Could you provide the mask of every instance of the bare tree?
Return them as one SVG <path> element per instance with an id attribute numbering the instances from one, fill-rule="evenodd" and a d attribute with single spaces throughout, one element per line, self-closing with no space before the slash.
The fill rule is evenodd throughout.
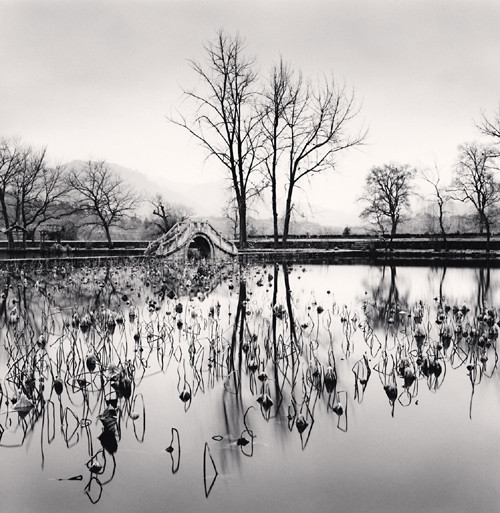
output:
<path id="1" fill-rule="evenodd" d="M 176 223 L 185 221 L 191 217 L 193 213 L 190 208 L 180 204 L 173 204 L 165 201 L 165 200 L 161 194 L 158 194 L 148 202 L 154 207 L 152 213 L 153 217 L 151 221 L 159 234 L 167 233 Z"/>
<path id="2" fill-rule="evenodd" d="M 453 187 L 454 198 L 464 202 L 470 202 L 476 210 L 479 220 L 481 234 L 485 229 L 487 242 L 487 251 L 489 251 L 491 235 L 491 223 L 498 215 L 498 203 L 500 199 L 500 189 L 494 173 L 498 169 L 497 162 L 498 153 L 494 148 L 473 143 L 467 143 L 460 146 L 458 160 L 455 171 L 455 177 Z"/>
<path id="3" fill-rule="evenodd" d="M 279 243 L 278 181 L 279 175 L 279 163 L 288 144 L 286 131 L 287 127 L 285 115 L 295 98 L 292 88 L 292 73 L 289 66 L 280 59 L 279 63 L 272 67 L 269 78 L 268 87 L 263 96 L 262 114 L 263 140 L 264 157 L 263 161 L 266 178 L 271 189 L 271 200 L 273 224 L 274 247 L 277 248 Z"/>
<path id="4" fill-rule="evenodd" d="M 16 186 L 14 192 L 16 204 L 16 217 L 21 225 L 25 230 L 24 239 L 28 230 L 34 232 L 42 223 L 59 219 L 70 214 L 72 209 L 68 209 L 66 201 L 69 193 L 62 166 L 48 166 L 45 148 L 38 151 L 30 148 L 27 153 L 22 167 L 15 180 Z"/>
<path id="5" fill-rule="evenodd" d="M 285 246 L 288 237 L 293 206 L 293 196 L 296 189 L 304 178 L 308 178 L 323 171 L 335 169 L 337 156 L 342 151 L 362 143 L 367 132 L 361 132 L 351 135 L 347 133 L 347 129 L 359 111 L 353 93 L 348 93 L 344 87 L 338 88 L 333 78 L 329 79 L 325 78 L 315 85 L 311 82 L 304 82 L 300 73 L 295 79 L 292 86 L 292 97 L 288 107 L 285 111 L 285 119 L 287 127 L 287 143 L 288 165 L 283 234 L 282 241 Z"/>
<path id="6" fill-rule="evenodd" d="M 24 229 L 23 236 L 23 243 L 26 243 L 27 232 L 33 233 L 41 223 L 61 218 L 66 212 L 64 201 L 67 195 L 66 183 L 63 177 L 63 169 L 59 166 L 49 166 L 47 159 L 47 153 L 45 148 L 37 150 L 30 146 L 23 145 L 18 141 L 3 139 L 0 143 L 0 160 L 1 164 L 0 181 L 0 202 L 4 224 L 6 228 L 9 246 L 11 248 L 13 243 L 11 231 L 7 229 L 16 224 Z"/>
<path id="7" fill-rule="evenodd" d="M 344 87 L 338 88 L 333 78 L 324 78 L 316 83 L 304 80 L 301 73 L 295 73 L 281 60 L 271 71 L 267 88 L 264 92 L 263 113 L 264 156 L 263 160 L 266 174 L 271 188 L 273 214 L 274 244 L 278 246 L 278 199 L 279 179 L 283 176 L 285 194 L 284 223 L 283 227 L 282 244 L 286 247 L 294 206 L 293 200 L 296 190 L 306 178 L 336 167 L 337 154 L 343 150 L 361 144 L 367 132 L 361 131 L 353 135 L 348 134 L 347 129 L 359 111 L 353 93 L 348 93 Z"/>
<path id="8" fill-rule="evenodd" d="M 68 182 L 70 186 L 77 193 L 78 207 L 79 211 L 85 216 L 84 225 L 100 228 L 105 232 L 109 247 L 113 247 L 110 229 L 132 214 L 139 201 L 137 195 L 113 172 L 105 161 L 96 161 L 88 160 L 82 169 L 73 169 L 69 171 Z"/>
<path id="9" fill-rule="evenodd" d="M 483 113 L 481 122 L 478 126 L 482 133 L 486 135 L 500 139 L 500 106 L 498 112 L 493 118 L 487 118 Z"/>
<path id="10" fill-rule="evenodd" d="M 445 205 L 452 198 L 447 188 L 442 186 L 440 172 L 436 165 L 433 171 L 421 169 L 419 171 L 420 176 L 433 188 L 433 195 L 434 195 L 438 210 L 438 220 L 443 241 L 446 242 L 446 236 L 447 236 L 444 224 Z"/>
<path id="11" fill-rule="evenodd" d="M 239 239 L 240 247 L 247 247 L 247 201 L 250 196 L 263 185 L 252 181 L 253 176 L 260 163 L 257 157 L 257 151 L 260 144 L 260 114 L 256 108 L 257 88 L 257 77 L 254 67 L 254 60 L 244 56 L 244 44 L 239 36 L 232 37 L 221 30 L 214 41 L 205 45 L 206 63 L 202 64 L 192 61 L 191 66 L 201 81 L 204 91 L 185 90 L 185 95 L 196 104 L 195 118 L 189 121 L 179 113 L 176 118 L 170 117 L 170 121 L 185 129 L 198 140 L 210 156 L 215 157 L 228 173 L 233 187 L 239 213 Z"/>
<path id="12" fill-rule="evenodd" d="M 387 224 L 390 229 L 391 241 L 397 231 L 397 228 L 402 219 L 405 209 L 409 207 L 409 202 L 412 191 L 411 183 L 415 175 L 415 170 L 406 165 L 387 164 L 380 167 L 373 167 L 370 171 L 366 178 L 364 192 L 359 200 L 367 204 L 366 208 L 361 212 L 361 217 L 376 225 L 385 234 Z"/>

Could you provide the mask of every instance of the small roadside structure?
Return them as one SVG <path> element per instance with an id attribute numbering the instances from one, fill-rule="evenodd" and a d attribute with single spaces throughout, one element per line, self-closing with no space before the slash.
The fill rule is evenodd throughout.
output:
<path id="1" fill-rule="evenodd" d="M 13 250 L 24 249 L 25 245 L 26 237 L 28 233 L 27 229 L 17 223 L 15 223 L 8 228 L 1 231 L 7 236 L 8 241 L 11 241 L 11 247 L 9 244 L 9 250 Z"/>
<path id="2" fill-rule="evenodd" d="M 227 240 L 206 221 L 189 220 L 175 225 L 165 234 L 155 241 L 151 243 L 145 251 L 145 255 L 153 255 L 167 257 L 190 258 L 217 259 L 236 256 L 238 251 L 235 245 Z"/>

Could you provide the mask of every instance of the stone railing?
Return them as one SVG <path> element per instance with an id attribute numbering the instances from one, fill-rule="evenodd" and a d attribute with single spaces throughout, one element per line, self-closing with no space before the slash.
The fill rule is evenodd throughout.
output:
<path id="1" fill-rule="evenodd" d="M 146 255 L 157 254 L 167 256 L 181 249 L 190 242 L 194 234 L 199 233 L 204 235 L 211 241 L 213 245 L 221 251 L 230 255 L 236 255 L 238 251 L 235 245 L 227 240 L 219 233 L 206 221 L 190 221 L 186 223 L 178 223 L 171 228 L 171 230 L 155 241 L 150 244 L 146 250 Z"/>
<path id="2" fill-rule="evenodd" d="M 224 252 L 232 255 L 236 255 L 238 251 L 235 245 L 228 241 L 207 222 L 203 223 L 204 230 L 198 230 L 201 231 L 208 236 L 214 245 Z"/>

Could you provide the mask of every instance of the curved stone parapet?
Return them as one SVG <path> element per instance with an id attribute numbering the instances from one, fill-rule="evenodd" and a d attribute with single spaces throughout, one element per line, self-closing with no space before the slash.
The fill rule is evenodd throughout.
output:
<path id="1" fill-rule="evenodd" d="M 146 255 L 171 256 L 178 254 L 186 257 L 188 249 L 196 238 L 200 238 L 206 241 L 210 250 L 210 258 L 218 258 L 228 256 L 236 256 L 238 251 L 235 245 L 226 239 L 206 221 L 188 221 L 174 225 L 171 230 L 149 245 L 145 252 Z"/>

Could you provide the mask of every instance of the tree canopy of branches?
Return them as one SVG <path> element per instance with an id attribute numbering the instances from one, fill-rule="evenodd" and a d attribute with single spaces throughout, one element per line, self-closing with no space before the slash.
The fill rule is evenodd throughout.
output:
<path id="1" fill-rule="evenodd" d="M 269 185 L 271 189 L 275 247 L 279 238 L 278 191 L 285 189 L 282 242 L 286 246 L 294 204 L 294 193 L 305 178 L 335 167 L 337 153 L 363 142 L 365 134 L 361 132 L 352 136 L 347 133 L 347 129 L 359 110 L 356 106 L 354 96 L 343 87 L 339 88 L 333 78 L 324 78 L 316 83 L 303 79 L 301 73 L 295 73 L 282 60 L 271 69 L 267 83 L 263 82 L 255 70 L 254 60 L 243 56 L 244 45 L 241 39 L 219 31 L 216 40 L 205 46 L 206 62 L 202 64 L 191 62 L 192 67 L 203 85 L 203 91 L 185 90 L 186 97 L 194 101 L 196 108 L 194 119 L 189 121 L 180 115 L 170 120 L 185 129 L 195 137 L 207 151 L 221 163 L 229 173 L 238 210 L 240 247 L 247 246 L 247 217 L 249 201 Z"/>
<path id="2" fill-rule="evenodd" d="M 391 238 L 396 234 L 397 228 L 401 221 L 404 214 L 404 210 L 409 207 L 409 202 L 412 191 L 412 181 L 415 175 L 415 170 L 406 165 L 386 164 L 380 167 L 373 167 L 370 171 L 366 178 L 364 192 L 360 200 L 367 204 L 366 208 L 360 214 L 362 218 L 366 219 L 371 223 L 377 226 L 384 235 L 387 231 L 389 225 Z"/>
<path id="3" fill-rule="evenodd" d="M 479 145 L 474 143 L 467 143 L 459 146 L 458 162 L 456 166 L 453 187 L 454 198 L 464 202 L 470 202 L 474 207 L 478 215 L 481 233 L 485 229 L 488 249 L 491 236 L 491 223 L 497 217 L 499 212 L 497 204 L 500 200 L 500 190 L 499 185 L 495 178 L 495 172 L 498 168 L 497 163 L 498 152 L 491 147 Z"/>
<path id="4" fill-rule="evenodd" d="M 111 169 L 105 161 L 96 161 L 88 160 L 82 169 L 73 169 L 69 171 L 68 182 L 77 195 L 78 208 L 84 217 L 84 224 L 93 227 L 103 229 L 110 248 L 113 246 L 110 230 L 111 227 L 116 225 L 132 214 L 139 201 L 137 196 Z"/>
<path id="5" fill-rule="evenodd" d="M 161 194 L 157 194 L 154 198 L 149 201 L 153 208 L 152 215 L 150 222 L 154 227 L 154 232 L 159 235 L 166 233 L 178 222 L 182 222 L 188 219 L 192 216 L 192 211 L 190 208 L 180 204 L 173 204 L 165 201 L 165 200 Z"/>
<path id="6" fill-rule="evenodd" d="M 285 87 L 284 98 L 277 96 L 284 123 L 282 134 L 278 132 L 279 142 L 272 151 L 284 152 L 286 166 L 286 193 L 282 242 L 285 247 L 289 233 L 291 217 L 294 207 L 293 200 L 296 189 L 304 179 L 327 170 L 334 170 L 339 152 L 362 143 L 366 135 L 363 131 L 351 136 L 347 131 L 351 122 L 358 113 L 353 93 L 348 93 L 345 87 L 338 88 L 334 79 L 325 77 L 317 82 L 303 80 L 301 73 L 293 75 L 287 68 L 282 74 L 280 65 L 277 72 L 281 82 L 280 88 Z M 272 109 L 277 108 L 271 103 Z"/>
<path id="7" fill-rule="evenodd" d="M 441 178 L 439 170 L 436 165 L 434 171 L 430 171 L 422 169 L 418 170 L 420 175 L 433 189 L 433 195 L 435 199 L 438 210 L 438 219 L 442 238 L 445 243 L 446 241 L 446 231 L 444 222 L 445 208 L 446 204 L 451 198 L 449 190 L 441 185 Z"/>
<path id="8" fill-rule="evenodd" d="M 274 246 L 278 248 L 279 240 L 279 225 L 278 192 L 279 164 L 284 151 L 287 145 L 284 141 L 286 136 L 286 127 L 285 114 L 294 99 L 292 88 L 292 76 L 290 68 L 281 59 L 279 64 L 274 66 L 271 71 L 267 88 L 264 92 L 262 108 L 263 149 L 264 153 L 263 163 L 264 173 L 271 189 L 271 202 L 273 221 Z"/>
<path id="9" fill-rule="evenodd" d="M 215 157 L 227 171 L 231 180 L 239 213 L 239 239 L 240 247 L 247 246 L 247 203 L 250 197 L 258 192 L 260 185 L 251 181 L 254 173 L 259 164 L 257 154 L 260 138 L 259 114 L 255 107 L 257 92 L 257 77 L 254 67 L 254 60 L 244 56 L 244 44 L 240 37 L 232 37 L 219 30 L 216 39 L 205 46 L 206 62 L 202 64 L 192 61 L 191 66 L 201 82 L 204 91 L 185 90 L 185 95 L 194 102 L 196 108 L 194 119 L 188 121 L 185 117 L 180 115 L 169 120 L 185 129 L 198 140 L 211 157 Z"/>
<path id="10" fill-rule="evenodd" d="M 496 138 L 500 140 L 500 106 L 499 111 L 493 118 L 489 118 L 484 115 L 483 114 L 482 119 L 479 125 L 479 128 L 483 134 Z"/>
<path id="11" fill-rule="evenodd" d="M 13 246 L 13 237 L 10 228 L 16 224 L 24 229 L 22 242 L 26 242 L 26 235 L 28 231 L 33 232 L 42 223 L 59 218 L 65 214 L 64 201 L 67 197 L 68 190 L 63 177 L 63 172 L 61 166 L 50 166 L 47 161 L 46 149 L 37 150 L 18 141 L 4 139 L 0 139 L 0 206 L 9 246 Z"/>

